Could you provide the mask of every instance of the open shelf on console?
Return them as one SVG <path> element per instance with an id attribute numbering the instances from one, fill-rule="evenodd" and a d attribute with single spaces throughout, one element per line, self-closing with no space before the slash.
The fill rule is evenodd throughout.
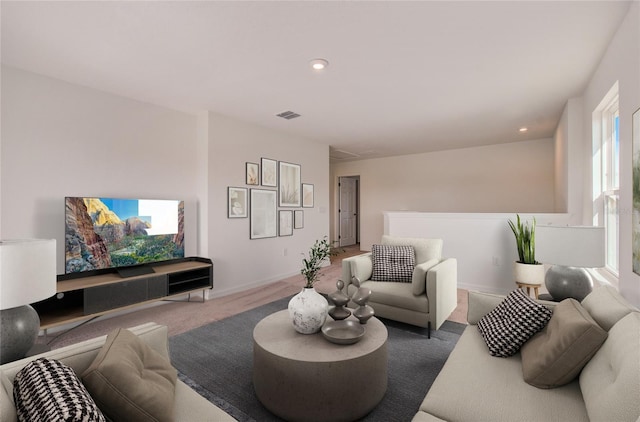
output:
<path id="1" fill-rule="evenodd" d="M 150 264 L 154 273 L 123 278 L 115 271 L 86 276 L 70 275 L 58 275 L 57 294 L 51 298 L 33 305 L 40 317 L 40 328 L 46 329 L 73 322 L 80 321 L 147 303 L 153 302 L 177 295 L 213 288 L 213 264 L 210 259 L 193 257 L 162 263 Z"/>

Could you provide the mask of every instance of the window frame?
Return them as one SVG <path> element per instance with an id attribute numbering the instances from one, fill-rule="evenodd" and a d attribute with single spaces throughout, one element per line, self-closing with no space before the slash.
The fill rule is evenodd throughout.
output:
<path id="1" fill-rule="evenodd" d="M 620 189 L 619 185 L 620 177 L 619 102 L 618 83 L 616 82 L 592 114 L 593 124 L 593 145 L 594 149 L 593 164 L 593 184 L 594 225 L 600 225 L 605 227 L 605 245 L 606 261 L 605 269 L 615 277 L 619 277 L 619 207 Z"/>

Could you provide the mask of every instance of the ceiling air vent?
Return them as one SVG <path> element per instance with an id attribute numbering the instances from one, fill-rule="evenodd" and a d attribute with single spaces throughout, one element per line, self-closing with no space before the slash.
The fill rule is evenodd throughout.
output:
<path id="1" fill-rule="evenodd" d="M 330 149 L 330 158 L 334 160 L 340 160 L 351 159 L 360 157 L 359 155 L 354 153 L 339 149 L 336 149 L 332 147 Z"/>
<path id="2" fill-rule="evenodd" d="M 277 116 L 285 119 L 290 120 L 295 118 L 300 117 L 300 114 L 296 113 L 292 111 L 284 111 L 284 112 L 277 114 Z"/>

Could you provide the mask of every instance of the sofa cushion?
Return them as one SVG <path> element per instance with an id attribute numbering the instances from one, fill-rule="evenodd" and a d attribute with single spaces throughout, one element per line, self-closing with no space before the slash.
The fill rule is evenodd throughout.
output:
<path id="1" fill-rule="evenodd" d="M 517 353 L 511 357 L 498 359 L 486 353 L 486 345 L 476 326 L 468 326 L 465 330 L 427 394 L 419 409 L 445 421 L 493 422 L 502 421 L 541 422 L 552 421 L 588 421 L 587 413 L 580 388 L 577 380 L 556 389 L 540 389 L 525 383 L 522 376 L 521 355 Z"/>
<path id="2" fill-rule="evenodd" d="M 411 282 L 414 268 L 416 262 L 414 249 L 412 246 L 402 245 L 393 246 L 385 245 L 373 245 L 372 250 L 373 270 L 371 280 L 376 281 L 403 282 Z"/>
<path id="3" fill-rule="evenodd" d="M 536 302 L 520 289 L 516 289 L 509 294 L 499 305 L 481 319 L 477 326 L 489 349 L 489 353 L 493 356 L 502 357 L 507 357 L 515 354 L 526 341 L 544 327 L 551 317 L 552 311 L 545 306 Z"/>
<path id="4" fill-rule="evenodd" d="M 628 314 L 638 310 L 625 299 L 620 294 L 615 288 L 605 285 L 595 289 L 584 298 L 581 304 L 601 327 L 607 331 L 621 319 Z"/>
<path id="5" fill-rule="evenodd" d="M 429 301 L 426 295 L 416 296 L 412 294 L 412 287 L 410 283 L 387 282 L 366 281 L 362 283 L 362 287 L 371 289 L 371 295 L 369 298 L 369 303 L 375 310 L 378 303 L 397 308 L 405 309 L 422 313 L 429 313 Z M 348 289 L 347 293 L 351 296 L 358 290 L 352 284 Z"/>
<path id="6" fill-rule="evenodd" d="M 116 329 L 109 334 L 104 345 L 89 368 L 82 375 L 83 382 L 107 417 L 114 420 L 157 421 L 171 421 L 174 407 L 174 395 L 177 372 L 161 354 L 152 349 L 143 341 L 126 329 Z"/>
<path id="7" fill-rule="evenodd" d="M 523 378 L 526 382 L 540 388 L 553 388 L 566 384 L 574 379 L 597 351 L 605 340 L 608 333 L 600 327 L 580 304 L 575 299 L 565 299 L 557 305 L 547 326 L 524 344 L 521 349 Z"/>
<path id="8" fill-rule="evenodd" d="M 17 374 L 14 380 L 13 394 L 19 421 L 83 421 L 88 422 L 95 421 L 106 422 L 104 417 L 93 400 L 72 369 L 56 360 L 45 358 L 40 358 L 26 364 Z"/>
<path id="9" fill-rule="evenodd" d="M 581 372 L 579 382 L 584 398 L 590 421 L 636 421 L 640 416 L 640 341 L 640 313 L 632 312 L 623 318 L 609 330 L 607 339 L 598 351 L 591 359 Z"/>
<path id="10" fill-rule="evenodd" d="M 416 238 L 408 237 L 399 237 L 387 235 L 383 235 L 381 239 L 381 245 L 408 245 L 413 246 L 415 252 L 416 262 L 418 264 L 434 259 L 440 260 L 442 259 L 443 239 L 437 239 Z"/>

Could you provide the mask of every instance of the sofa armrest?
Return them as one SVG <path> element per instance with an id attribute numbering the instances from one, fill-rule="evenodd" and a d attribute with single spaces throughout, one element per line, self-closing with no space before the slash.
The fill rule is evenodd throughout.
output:
<path id="1" fill-rule="evenodd" d="M 418 296 L 426 293 L 426 288 L 427 272 L 441 261 L 438 259 L 433 259 L 422 263 L 415 266 L 412 277 L 412 291 L 413 295 Z"/>
<path id="2" fill-rule="evenodd" d="M 468 305 L 467 320 L 469 324 L 476 325 L 481 318 L 492 310 L 505 299 L 506 295 L 501 295 L 472 291 L 468 291 Z M 557 302 L 542 300 L 536 300 L 536 302 L 543 304 L 553 310 L 557 304 Z"/>
<path id="3" fill-rule="evenodd" d="M 457 306 L 457 260 L 454 258 L 449 258 L 442 261 L 427 271 L 426 289 L 426 293 L 429 303 L 429 318 L 435 330 L 439 329 L 443 322 L 447 319 Z"/>
<path id="4" fill-rule="evenodd" d="M 472 291 L 468 291 L 468 303 L 467 320 L 469 324 L 476 325 L 481 318 L 495 308 L 500 303 L 504 300 L 505 296 L 487 293 Z"/>
<path id="5" fill-rule="evenodd" d="M 372 275 L 373 267 L 372 255 L 371 252 L 343 259 L 342 264 L 342 280 L 345 284 L 344 291 L 346 292 L 348 287 L 351 283 L 352 276 L 356 277 L 361 281 L 365 281 L 370 279 Z"/>

